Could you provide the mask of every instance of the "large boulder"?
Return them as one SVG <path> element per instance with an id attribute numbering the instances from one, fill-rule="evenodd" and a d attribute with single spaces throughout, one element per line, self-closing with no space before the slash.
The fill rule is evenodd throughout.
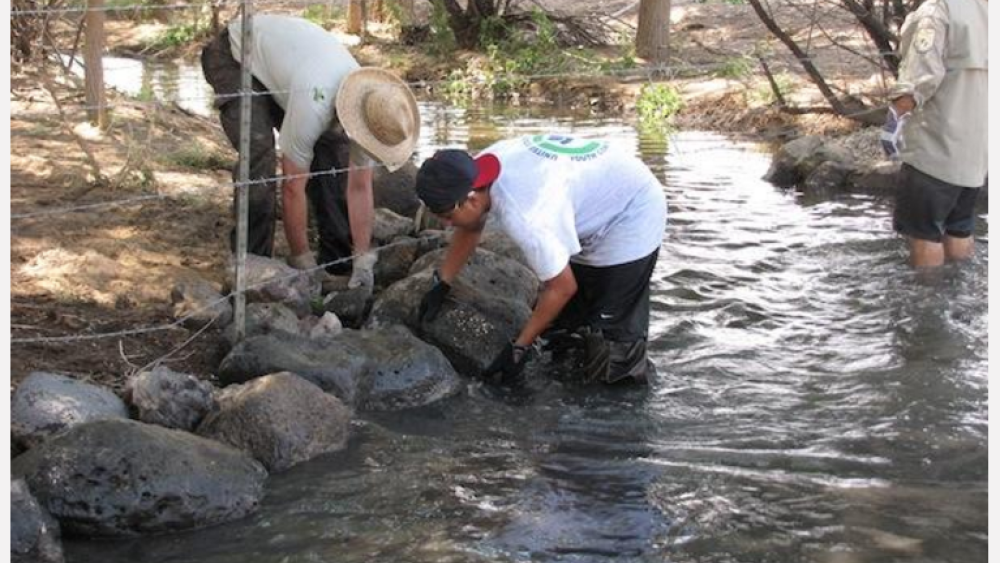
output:
<path id="1" fill-rule="evenodd" d="M 270 303 L 256 302 L 246 304 L 245 314 L 244 337 L 268 334 L 275 332 L 284 332 L 292 334 L 300 334 L 302 329 L 299 317 L 296 313 L 286 305 L 281 303 Z M 236 344 L 236 329 L 235 324 L 230 324 L 224 331 L 225 338 L 231 346 Z M 312 315 L 307 315 L 302 318 L 307 318 Z"/>
<path id="2" fill-rule="evenodd" d="M 135 409 L 138 419 L 143 422 L 181 430 L 192 431 L 205 416 L 215 408 L 214 388 L 209 382 L 201 380 L 192 375 L 175 372 L 163 366 L 158 366 L 152 370 L 143 372 L 130 379 L 126 385 L 126 399 Z"/>
<path id="3" fill-rule="evenodd" d="M 226 388 L 219 398 L 219 409 L 207 417 L 197 430 L 198 434 L 230 445 L 245 451 L 263 464 L 270 471 L 280 471 L 322 454 L 343 450 L 347 441 L 351 418 L 350 409 L 334 396 L 326 393 L 310 382 L 290 372 L 282 372 L 258 378 L 245 384 Z"/>
<path id="4" fill-rule="evenodd" d="M 320 341 L 279 334 L 250 338 L 237 345 L 223 362 L 219 370 L 219 377 L 225 383 L 242 383 L 261 376 L 282 371 L 290 371 L 316 384 L 325 391 L 333 394 L 349 405 L 365 410 L 393 410 L 429 404 L 451 395 L 460 390 L 461 382 L 451 365 L 440 351 L 418 339 L 404 328 L 396 326 L 372 331 L 344 330 L 341 334 L 331 339 Z"/>
<path id="5" fill-rule="evenodd" d="M 424 340 L 440 349 L 459 372 L 469 376 L 479 376 L 528 319 L 537 293 L 538 281 L 531 271 L 515 261 L 478 248 L 453 284 L 453 288 L 434 322 L 422 324 L 417 319 L 420 302 L 430 288 L 433 269 L 439 263 L 444 251 L 432 252 L 418 260 L 412 269 L 416 273 L 386 289 L 376 300 L 366 326 L 372 328 L 402 324 L 408 326 Z"/>
<path id="6" fill-rule="evenodd" d="M 64 561 L 60 539 L 60 530 L 58 524 L 39 504 L 32 495 L 25 480 L 18 479 L 11 482 L 11 491 L 10 522 L 11 526 L 10 547 L 12 563 L 60 563 Z"/>
<path id="7" fill-rule="evenodd" d="M 23 447 L 31 448 L 59 432 L 71 427 L 95 420 L 119 418 L 128 418 L 128 411 L 124 402 L 110 390 L 63 375 L 43 372 L 34 372 L 22 381 L 12 398 L 11 413 L 11 429 L 12 439 Z"/>
<path id="8" fill-rule="evenodd" d="M 173 304 L 173 314 L 176 319 L 180 320 L 182 325 L 190 329 L 199 329 L 213 322 L 217 326 L 225 326 L 230 323 L 233 311 L 230 303 L 211 282 L 201 279 L 193 279 L 178 283 L 171 291 L 171 300 Z"/>
<path id="9" fill-rule="evenodd" d="M 266 470 L 249 456 L 229 446 L 184 432 L 127 420 L 103 420 L 74 427 L 12 460 L 12 476 L 25 479 L 42 505 L 59 520 L 64 532 L 92 536 L 123 536 L 184 530 L 221 523 L 243 517 L 256 509 L 262 496 Z"/>
<path id="10" fill-rule="evenodd" d="M 414 217 L 420 207 L 420 202 L 414 190 L 417 167 L 412 163 L 407 163 L 395 171 L 390 172 L 383 167 L 376 167 L 374 174 L 373 183 L 374 203 L 376 208 L 385 208 L 405 217 Z"/>
<path id="11" fill-rule="evenodd" d="M 792 187 L 804 180 L 808 173 L 819 164 L 816 160 L 817 153 L 823 145 L 823 138 L 813 135 L 807 135 L 789 142 L 782 146 L 775 155 L 768 171 L 763 178 L 779 187 Z"/>

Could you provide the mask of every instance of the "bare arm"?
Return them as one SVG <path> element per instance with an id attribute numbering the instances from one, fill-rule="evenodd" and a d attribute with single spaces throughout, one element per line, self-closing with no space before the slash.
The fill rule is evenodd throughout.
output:
<path id="1" fill-rule="evenodd" d="M 305 175 L 308 171 L 297 165 L 286 157 L 282 157 L 282 171 L 285 176 L 293 176 L 282 181 L 281 187 L 282 193 L 282 212 L 284 229 L 291 256 L 297 256 L 309 251 L 307 231 L 308 219 L 308 208 L 306 196 L 306 189 L 307 179 Z"/>
<path id="2" fill-rule="evenodd" d="M 444 261 L 439 269 L 440 279 L 451 284 L 474 251 L 478 244 L 482 233 L 482 228 L 476 229 L 470 229 L 455 227 Z"/>
<path id="3" fill-rule="evenodd" d="M 349 167 L 347 181 L 346 196 L 351 234 L 355 254 L 362 254 L 370 250 L 374 219 L 373 172 L 372 167 L 358 167 L 352 162 Z"/>
<path id="4" fill-rule="evenodd" d="M 570 266 L 568 264 L 559 274 L 543 283 L 541 293 L 530 318 L 518 335 L 515 344 L 525 346 L 531 344 L 556 318 L 576 292 L 578 287 Z"/>

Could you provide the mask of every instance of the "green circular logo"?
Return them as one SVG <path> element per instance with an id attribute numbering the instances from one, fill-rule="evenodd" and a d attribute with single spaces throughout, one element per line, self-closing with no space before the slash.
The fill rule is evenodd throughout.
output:
<path id="1" fill-rule="evenodd" d="M 555 160 L 562 156 L 574 161 L 585 161 L 595 158 L 607 150 L 608 146 L 606 142 L 586 139 L 582 139 L 567 135 L 553 135 L 537 135 L 526 138 L 526 144 L 532 152 L 544 158 Z"/>

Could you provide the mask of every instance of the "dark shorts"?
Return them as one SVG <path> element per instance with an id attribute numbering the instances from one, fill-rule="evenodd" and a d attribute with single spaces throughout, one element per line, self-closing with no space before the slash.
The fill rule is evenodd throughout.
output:
<path id="1" fill-rule="evenodd" d="M 935 178 L 907 164 L 903 164 L 900 174 L 900 183 L 897 193 L 893 222 L 894 230 L 909 237 L 935 242 L 941 242 L 944 236 L 959 238 L 966 238 L 973 234 L 975 219 L 975 205 L 980 189 L 957 186 Z"/>

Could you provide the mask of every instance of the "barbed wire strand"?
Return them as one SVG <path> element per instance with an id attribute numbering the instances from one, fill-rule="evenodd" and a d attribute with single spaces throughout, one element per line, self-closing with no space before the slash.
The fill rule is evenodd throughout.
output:
<path id="1" fill-rule="evenodd" d="M 236 295 L 236 290 L 230 292 L 187 314 L 170 323 L 156 326 L 125 330 L 107 333 L 71 335 L 73 336 L 51 337 L 11 338 L 10 344 L 61 343 L 94 340 L 150 333 L 180 328 L 184 323 L 205 311 L 210 310 L 227 301 Z M 268 278 L 246 286 L 244 293 L 256 289 L 272 284 L 288 281 L 323 270 L 329 266 L 343 264 L 353 260 L 360 255 L 353 255 L 320 264 L 315 267 L 306 269 L 298 269 L 293 273 L 286 275 Z M 378 252 L 413 242 L 408 240 L 401 240 L 371 248 L 369 252 Z"/>

